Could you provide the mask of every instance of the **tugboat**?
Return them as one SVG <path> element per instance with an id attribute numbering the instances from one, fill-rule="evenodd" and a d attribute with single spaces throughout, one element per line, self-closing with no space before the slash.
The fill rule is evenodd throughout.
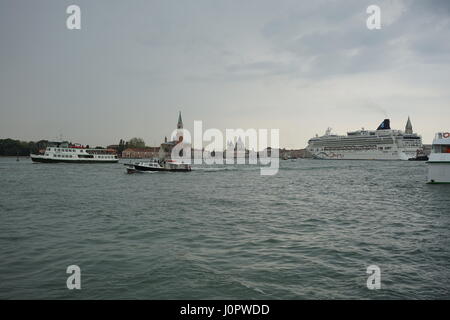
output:
<path id="1" fill-rule="evenodd" d="M 450 184 L 450 133 L 448 132 L 441 133 L 436 134 L 435 138 L 432 145 L 432 151 L 429 158 L 429 161 L 427 161 L 428 167 L 428 184 Z"/>
<path id="2" fill-rule="evenodd" d="M 424 153 L 423 149 L 421 150 L 417 150 L 416 156 L 414 158 L 410 158 L 407 160 L 412 161 L 428 161 L 429 159 L 429 157 Z"/>

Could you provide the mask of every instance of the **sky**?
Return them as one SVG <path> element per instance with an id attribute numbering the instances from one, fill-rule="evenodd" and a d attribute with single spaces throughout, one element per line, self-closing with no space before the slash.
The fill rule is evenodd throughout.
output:
<path id="1" fill-rule="evenodd" d="M 69 0 L 0 0 L 0 138 L 32 140 L 65 138 L 73 142 L 94 145 L 118 144 L 119 139 L 142 137 L 148 145 L 157 146 L 175 129 L 179 111 L 182 112 L 185 128 L 192 130 L 194 120 L 202 120 L 204 128 L 233 129 L 280 129 L 280 147 L 303 148 L 314 134 L 323 134 L 329 126 L 337 135 L 362 128 L 375 130 L 384 118 L 390 118 L 392 128 L 403 130 L 409 115 L 415 132 L 422 135 L 424 143 L 431 143 L 435 132 L 450 130 L 450 1 L 444 0 L 343 0 L 339 1 L 263 0 L 127 0 Z M 68 30 L 66 8 L 73 3 L 81 8 L 81 30 Z M 368 30 L 366 8 L 373 3 L 381 8 L 381 30 Z"/>

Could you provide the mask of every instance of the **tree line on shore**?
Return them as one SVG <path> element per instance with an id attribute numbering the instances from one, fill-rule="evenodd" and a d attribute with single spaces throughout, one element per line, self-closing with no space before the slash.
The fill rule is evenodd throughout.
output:
<path id="1" fill-rule="evenodd" d="M 122 152 L 123 151 L 128 148 L 146 148 L 145 141 L 141 138 L 134 137 L 128 141 L 126 141 L 122 139 L 120 139 L 119 144 L 117 148 L 118 153 L 121 154 Z"/>
<path id="2" fill-rule="evenodd" d="M 32 153 L 37 153 L 39 150 L 46 149 L 49 142 L 48 140 L 40 140 L 36 142 L 32 141 L 27 142 L 8 138 L 6 139 L 0 139 L 0 156 L 28 156 Z M 117 150 L 120 155 L 125 148 L 145 148 L 145 141 L 141 138 L 133 138 L 128 141 L 120 140 Z M 104 148 L 99 146 L 98 145 L 97 149 Z"/>
<path id="3" fill-rule="evenodd" d="M 34 153 L 41 149 L 45 149 L 48 143 L 48 140 L 42 140 L 35 142 L 32 141 L 28 142 L 17 140 L 11 139 L 0 139 L 0 156 L 27 156 L 31 153 Z"/>

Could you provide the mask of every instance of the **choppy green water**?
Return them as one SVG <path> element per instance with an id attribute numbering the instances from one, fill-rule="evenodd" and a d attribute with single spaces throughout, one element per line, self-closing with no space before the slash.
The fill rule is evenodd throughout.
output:
<path id="1" fill-rule="evenodd" d="M 279 174 L 273 177 L 261 177 L 257 167 L 240 167 L 200 168 L 190 173 L 160 173 L 125 175 L 123 165 L 32 164 L 28 158 L 16 163 L 15 158 L 2 158 L 0 164 L 0 298 L 125 299 L 311 299 L 450 298 L 450 186 L 425 185 L 427 164 L 412 162 L 328 161 L 303 160 L 282 162 Z M 366 268 L 373 263 L 381 268 L 382 290 L 372 291 L 366 288 Z M 79 291 L 66 289 L 66 267 L 74 264 L 80 266 L 82 287 Z"/>

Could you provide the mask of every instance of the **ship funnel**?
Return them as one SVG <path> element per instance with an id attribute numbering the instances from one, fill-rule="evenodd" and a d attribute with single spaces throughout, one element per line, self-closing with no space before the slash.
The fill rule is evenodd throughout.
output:
<path id="1" fill-rule="evenodd" d="M 385 119 L 379 126 L 377 129 L 378 130 L 388 130 L 392 129 L 390 127 L 390 121 L 389 119 Z"/>

